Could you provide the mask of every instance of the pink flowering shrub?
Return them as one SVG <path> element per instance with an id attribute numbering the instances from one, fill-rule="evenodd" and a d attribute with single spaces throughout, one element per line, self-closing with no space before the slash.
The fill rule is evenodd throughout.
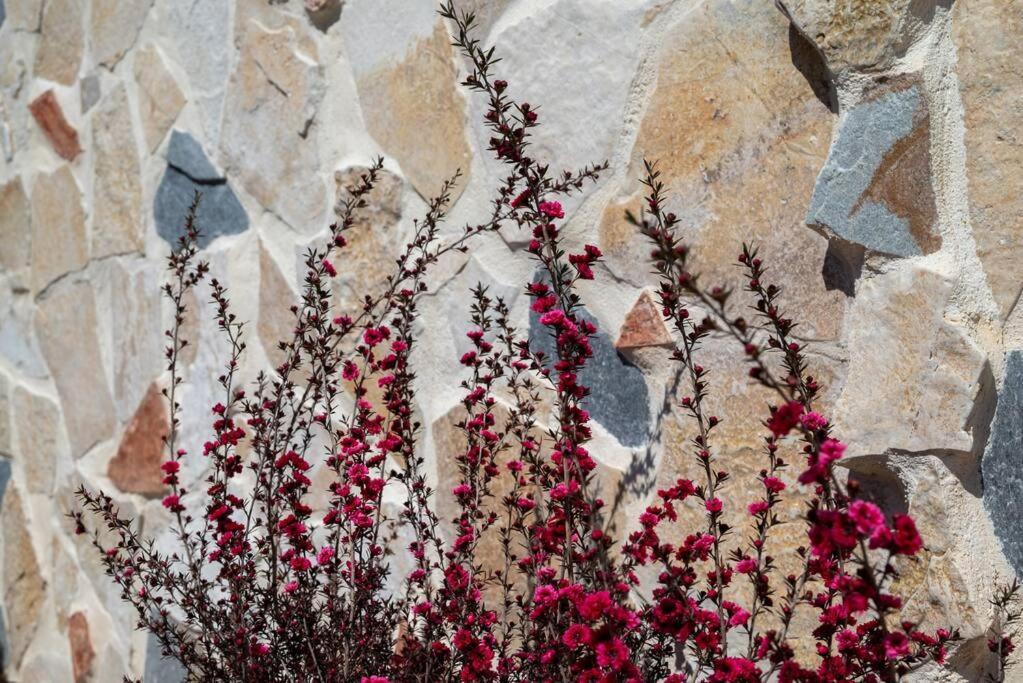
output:
<path id="1" fill-rule="evenodd" d="M 710 681 L 893 681 L 933 660 L 942 661 L 955 632 L 925 632 L 899 618 L 901 599 L 891 592 L 898 558 L 915 556 L 923 544 L 909 515 L 886 516 L 835 469 L 846 448 L 818 406 L 819 385 L 807 372 L 805 351 L 754 247 L 741 249 L 744 298 L 757 312 L 751 321 L 735 315 L 729 290 L 706 287 L 687 265 L 687 252 L 653 164 L 646 166 L 647 211 L 629 219 L 651 244 L 662 313 L 676 335 L 672 355 L 686 380 L 676 407 L 693 423 L 692 474 L 661 490 L 623 538 L 609 532 L 605 502 L 598 497 L 587 398 L 592 388 L 581 383 L 596 326 L 582 316 L 578 282 L 593 279 L 602 253 L 594 245 L 568 254 L 561 235 L 562 199 L 598 177 L 606 164 L 556 175 L 529 154 L 529 137 L 539 122 L 536 107 L 509 98 L 507 83 L 493 76 L 494 55 L 471 36 L 473 16 L 442 8 L 472 66 L 464 85 L 486 98 L 491 153 L 507 169 L 488 217 L 446 244 L 438 238 L 454 178 L 433 199 L 381 292 L 367 292 L 356 315 L 338 315 L 331 310 L 331 281 L 344 266 L 346 236 L 376 185 L 379 161 L 350 189 L 328 245 L 308 251 L 301 300 L 294 308 L 294 335 L 279 344 L 287 360 L 243 389 L 235 377 L 246 342 L 223 285 L 210 281 L 217 319 L 231 351 L 219 380 L 222 401 L 211 407 L 209 438 L 200 454 L 180 449 L 179 393 L 185 293 L 209 275 L 198 251 L 194 205 L 165 290 L 176 311 L 166 348 L 172 423 L 164 466 L 167 508 L 181 550 L 162 553 L 101 493 L 78 490 L 83 509 L 72 514 L 80 533 L 90 533 L 111 577 L 138 612 L 139 621 L 197 681 Z M 459 511 L 452 519 L 439 518 L 414 416 L 417 308 L 430 266 L 445 255 L 506 226 L 529 232 L 528 254 L 547 276 L 526 286 L 532 309 L 556 343 L 551 358 L 537 352 L 512 324 L 507 306 L 480 287 L 473 292 L 463 386 L 460 450 L 436 454 L 457 464 L 458 480 L 446 483 Z M 726 333 L 749 362 L 749 377 L 778 397 L 763 423 L 763 467 L 753 484 L 763 493 L 747 508 L 745 530 L 723 522 L 728 463 L 715 456 L 715 430 L 722 422 L 706 408 L 712 380 L 699 360 L 710 331 Z M 806 536 L 798 573 L 781 576 L 769 549 L 783 499 L 804 501 Z M 330 470 L 329 510 L 313 514 L 311 469 L 318 463 Z M 201 489 L 185 488 L 180 464 L 190 458 L 207 461 Z M 678 533 L 679 512 L 699 509 L 699 524 Z M 389 489 L 402 501 L 400 515 L 388 515 L 383 494 Z M 393 551 L 410 557 L 411 571 L 396 577 Z M 998 634 L 991 643 L 1002 664 L 1012 644 Z M 794 616 L 798 607 L 816 614 L 809 633 Z M 782 481 L 792 456 L 799 485 Z M 396 528 L 413 540 L 399 547 Z"/>

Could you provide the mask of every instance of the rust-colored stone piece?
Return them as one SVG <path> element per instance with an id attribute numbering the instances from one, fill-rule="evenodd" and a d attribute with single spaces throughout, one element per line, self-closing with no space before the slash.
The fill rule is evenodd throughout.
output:
<path id="1" fill-rule="evenodd" d="M 49 140 L 55 151 L 63 158 L 70 161 L 82 152 L 77 132 L 67 121 L 52 89 L 43 93 L 29 104 L 29 108 L 34 118 Z"/>
<path id="2" fill-rule="evenodd" d="M 622 350 L 653 346 L 671 345 L 672 339 L 664 323 L 659 309 L 648 291 L 643 291 L 625 318 L 615 345 L 616 349 Z"/>
<path id="3" fill-rule="evenodd" d="M 83 612 L 75 612 L 69 617 L 68 636 L 71 652 L 74 679 L 75 683 L 83 683 L 87 678 L 95 658 L 95 653 L 91 640 L 87 618 Z"/>
<path id="4" fill-rule="evenodd" d="M 163 439 L 169 430 L 169 421 L 164 398 L 157 383 L 152 383 L 147 391 L 126 429 L 116 455 L 109 463 L 108 476 L 120 490 L 155 497 L 162 495 L 167 487 L 162 483 L 163 475 L 160 466 L 163 460 Z"/>

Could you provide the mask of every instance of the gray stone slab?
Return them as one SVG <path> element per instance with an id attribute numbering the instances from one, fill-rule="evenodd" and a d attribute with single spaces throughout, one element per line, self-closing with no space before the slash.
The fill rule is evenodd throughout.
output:
<path id="1" fill-rule="evenodd" d="M 154 214 L 158 234 L 174 247 L 184 232 L 184 221 L 197 190 L 202 195 L 197 216 L 197 222 L 201 232 L 199 247 L 207 247 L 217 236 L 241 233 L 249 228 L 249 219 L 243 207 L 227 181 L 214 167 L 198 142 L 191 135 L 175 130 L 172 134 L 167 153 L 168 167 L 158 188 L 154 202 Z"/>
<path id="2" fill-rule="evenodd" d="M 650 430 L 650 414 L 648 389 L 642 373 L 637 367 L 629 363 L 615 349 L 612 339 L 598 327 L 598 331 L 591 339 L 593 355 L 580 374 L 579 381 L 590 388 L 591 394 L 583 402 L 591 417 L 611 433 L 623 445 L 629 447 L 640 447 L 648 441 Z M 538 314 L 531 311 L 529 337 L 531 345 L 535 351 L 542 351 L 549 358 L 556 359 L 556 349 L 555 340 L 545 327 L 540 324 Z M 579 316 L 597 325 L 596 320 L 583 308 Z"/>
<path id="3" fill-rule="evenodd" d="M 147 640 L 145 664 L 143 682 L 148 683 L 182 683 L 186 680 L 187 670 L 175 659 L 162 656 L 162 648 L 157 638 L 149 633 Z"/>
<path id="4" fill-rule="evenodd" d="M 1023 577 L 1023 526 L 1019 523 L 1023 512 L 1023 351 L 1013 351 L 1008 354 L 1002 388 L 999 394 L 989 442 L 982 460 L 983 500 L 1007 559 L 1018 575 Z"/>

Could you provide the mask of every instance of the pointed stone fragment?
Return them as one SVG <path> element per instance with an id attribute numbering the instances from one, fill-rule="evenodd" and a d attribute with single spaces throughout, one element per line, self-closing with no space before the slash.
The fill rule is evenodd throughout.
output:
<path id="1" fill-rule="evenodd" d="M 125 54 L 134 44 L 154 0 L 95 0 L 91 3 L 90 14 L 90 30 L 92 54 L 96 62 L 112 70 Z"/>
<path id="2" fill-rule="evenodd" d="M 28 265 L 31 245 L 31 218 L 30 205 L 20 177 L 16 177 L 0 186 L 0 243 L 3 247 L 0 251 L 0 269 L 7 272 L 18 270 Z"/>
<path id="3" fill-rule="evenodd" d="M 170 428 L 166 402 L 157 383 L 153 382 L 125 430 L 117 452 L 108 467 L 108 476 L 120 490 L 156 498 L 165 492 L 166 487 L 162 482 L 164 474 L 160 468 L 164 458 L 164 439 Z"/>
<path id="4" fill-rule="evenodd" d="M 168 70 L 160 51 L 155 45 L 150 44 L 136 52 L 134 66 L 135 79 L 139 86 L 138 106 L 147 148 L 152 152 L 157 148 L 184 105 L 186 99 L 174 78 Z"/>
<path id="5" fill-rule="evenodd" d="M 296 320 L 290 309 L 297 301 L 297 296 L 281 272 L 276 262 L 264 244 L 260 242 L 260 253 L 259 318 L 257 328 L 264 350 L 275 368 L 285 361 L 285 355 L 277 346 L 278 342 L 291 340 Z"/>
<path id="6" fill-rule="evenodd" d="M 82 151 L 77 132 L 67 121 L 53 90 L 47 90 L 29 104 L 30 111 L 58 155 L 69 161 L 73 160 Z"/>
<path id="7" fill-rule="evenodd" d="M 95 148 L 94 173 L 92 258 L 98 258 L 114 254 L 138 251 L 143 248 L 143 221 L 141 211 L 142 196 L 140 167 L 134 129 L 125 87 L 121 85 L 109 93 L 94 115 L 93 142 Z"/>
<path id="8" fill-rule="evenodd" d="M 48 496 L 54 492 L 56 466 L 62 449 L 66 449 L 63 432 L 63 424 L 58 406 L 47 397 L 33 392 L 20 385 L 14 392 L 14 415 L 18 430 L 17 453 L 22 463 L 27 490 L 31 493 L 36 493 Z"/>
<path id="9" fill-rule="evenodd" d="M 95 656 L 90 634 L 89 625 L 86 615 L 82 612 L 75 612 L 70 617 L 68 623 L 68 637 L 71 653 L 74 679 L 75 683 L 84 683 L 88 678 Z"/>
<path id="10" fill-rule="evenodd" d="M 631 309 L 626 316 L 619 333 L 615 348 L 622 350 L 653 346 L 671 345 L 672 340 L 659 309 L 648 291 L 643 291 Z"/>
<path id="11" fill-rule="evenodd" d="M 27 515 L 24 502 L 18 490 L 12 487 L 4 498 L 0 522 L 4 548 L 3 575 L 3 598 L 6 614 L 8 651 L 4 653 L 7 665 L 15 671 L 19 667 L 38 627 L 46 590 L 46 583 L 42 577 L 40 567 L 30 533 L 31 522 Z"/>

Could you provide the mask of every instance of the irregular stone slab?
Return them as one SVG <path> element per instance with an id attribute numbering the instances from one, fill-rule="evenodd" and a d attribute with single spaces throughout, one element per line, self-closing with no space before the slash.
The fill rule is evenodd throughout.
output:
<path id="1" fill-rule="evenodd" d="M 617 352 L 611 339 L 600 328 L 591 339 L 593 355 L 579 376 L 579 382 L 589 387 L 593 393 L 583 401 L 583 406 L 589 411 L 592 418 L 598 422 L 625 447 L 637 447 L 647 443 L 650 427 L 650 416 L 648 390 L 642 371 L 625 361 Z M 530 311 L 529 339 L 532 349 L 546 354 L 549 367 L 557 359 L 556 344 L 548 329 L 540 324 L 538 313 Z M 580 318 L 596 324 L 596 320 L 584 309 L 579 309 Z"/>
<path id="2" fill-rule="evenodd" d="M 12 472 L 11 461 L 6 457 L 0 457 L 0 505 L 4 504 L 3 503 L 7 488 L 11 478 Z M 4 629 L 0 629 L 0 632 L 5 632 Z"/>
<path id="3" fill-rule="evenodd" d="M 58 406 L 47 397 L 33 392 L 20 385 L 14 392 L 14 415 L 18 429 L 17 452 L 23 468 L 27 491 L 50 496 L 54 490 L 57 462 L 62 452 L 66 452 L 61 415 Z"/>
<path id="4" fill-rule="evenodd" d="M 151 497 L 157 497 L 166 493 L 166 487 L 162 482 L 164 475 L 160 467 L 164 459 L 164 446 L 163 439 L 169 432 L 170 427 L 167 404 L 158 385 L 153 383 L 142 400 L 125 431 L 115 457 L 109 462 L 107 475 L 121 491 L 140 494 Z"/>
<path id="5" fill-rule="evenodd" d="M 22 497 L 16 489 L 12 488 L 5 497 L 0 522 L 4 542 L 3 593 L 8 628 L 7 635 L 9 647 L 5 653 L 8 666 L 17 671 L 37 629 L 45 597 L 46 583 L 41 576 L 39 564 L 29 530 L 31 526 L 26 514 Z"/>
<path id="6" fill-rule="evenodd" d="M 1019 93 L 1023 91 L 1023 18 L 1018 4 L 991 0 L 961 0 L 953 5 L 953 34 L 957 48 L 958 80 L 964 111 L 966 166 L 973 237 L 990 287 L 1003 318 L 1007 318 L 1023 290 L 1019 265 L 1023 257 L 1023 162 L 1023 112 L 1019 105 Z"/>
<path id="7" fill-rule="evenodd" d="M 197 222 L 201 230 L 199 246 L 205 249 L 217 236 L 243 233 L 249 226 L 249 219 L 243 207 L 224 176 L 215 169 L 198 142 L 191 135 L 174 130 L 168 146 L 168 167 L 157 191 L 154 203 L 154 211 L 157 233 L 172 246 L 176 246 L 184 231 L 184 221 L 197 190 L 202 196 L 197 215 Z"/>
<path id="8" fill-rule="evenodd" d="M 6 21 L 10 23 L 11 29 L 31 32 L 37 32 L 40 28 L 43 0 L 7 0 L 5 11 L 6 15 Z"/>
<path id="9" fill-rule="evenodd" d="M 111 436 L 115 426 L 115 413 L 97 337 L 97 321 L 93 288 L 88 282 L 71 282 L 58 285 L 39 301 L 35 319 L 35 334 L 57 388 L 64 414 L 68 437 L 75 457 L 80 456 L 95 444 Z"/>
<path id="10" fill-rule="evenodd" d="M 117 416 L 120 421 L 127 421 L 147 390 L 151 379 L 164 369 L 164 328 L 160 314 L 162 295 L 160 288 L 165 274 L 154 264 L 149 264 L 134 272 L 129 271 L 124 263 L 110 262 L 106 271 L 109 275 L 106 295 L 101 305 L 109 315 L 109 331 L 113 376 L 113 395 L 118 411 Z"/>
<path id="11" fill-rule="evenodd" d="M 648 291 L 643 291 L 627 314 L 620 330 L 615 346 L 619 350 L 633 349 L 652 346 L 671 345 L 673 340 L 666 326 L 659 308 Z"/>
<path id="12" fill-rule="evenodd" d="M 1020 525 L 1020 502 L 1023 498 L 1023 351 L 1013 351 L 1007 355 L 1002 388 L 1000 392 L 989 442 L 981 464 L 984 491 L 983 499 L 1007 559 L 1018 575 L 1023 577 L 1023 530 Z"/>
<path id="13" fill-rule="evenodd" d="M 84 45 L 82 22 L 83 18 L 82 9 L 79 0 L 49 0 L 45 5 L 42 17 L 41 35 L 35 58 L 34 75 L 68 86 L 75 82 L 82 57 Z"/>
<path id="14" fill-rule="evenodd" d="M 878 252 L 903 257 L 932 253 L 941 247 L 941 238 L 936 228 L 936 209 L 930 169 L 930 128 L 928 111 L 921 84 L 914 79 L 900 79 L 876 88 L 842 117 L 834 143 L 816 184 L 806 220 L 808 225 Z"/>
<path id="15" fill-rule="evenodd" d="M 133 0 L 127 3 L 120 0 L 94 0 L 91 5 L 90 14 L 90 30 L 92 54 L 96 62 L 112 70 L 125 54 L 134 44 L 136 40 L 152 4 L 152 0 Z"/>
<path id="16" fill-rule="evenodd" d="M 74 683 L 84 683 L 90 673 L 95 656 L 95 652 L 91 640 L 88 621 L 85 613 L 79 611 L 72 614 L 68 621 L 68 637 L 73 668 Z"/>
<path id="17" fill-rule="evenodd" d="M 92 258 L 98 258 L 110 255 L 141 251 L 143 247 L 143 220 L 141 212 L 141 185 L 138 152 L 125 86 L 121 84 L 107 95 L 93 117 L 93 141 L 95 152 L 93 172 L 95 179 L 93 198 L 94 219 L 92 225 Z"/>
<path id="18" fill-rule="evenodd" d="M 184 683 L 187 679 L 187 672 L 176 659 L 163 657 L 162 647 L 155 636 L 150 633 L 147 637 L 144 676 L 145 683 Z"/>
<path id="19" fill-rule="evenodd" d="M 29 108 L 34 118 L 58 155 L 69 161 L 73 160 L 82 150 L 80 145 L 77 132 L 67 121 L 53 91 L 48 89 L 29 104 Z"/>
<path id="20" fill-rule="evenodd" d="M 879 70 L 888 66 L 896 59 L 904 54 L 915 38 L 923 33 L 934 14 L 934 2 L 919 2 L 915 0 L 854 0 L 843 2 L 828 0 L 780 0 L 779 7 L 789 15 L 794 25 L 809 39 L 815 42 L 826 57 L 831 71 L 838 73 L 851 69 L 868 70 Z"/>
<path id="21" fill-rule="evenodd" d="M 316 111 L 323 94 L 322 74 L 316 56 L 299 52 L 300 38 L 290 25 L 271 32 L 252 19 L 245 23 L 237 41 L 240 60 L 229 85 L 221 146 L 225 166 L 233 177 L 237 175 L 245 189 L 263 206 L 275 212 L 284 221 L 296 229 L 306 230 L 311 226 L 319 227 L 326 214 L 327 202 L 325 185 L 316 180 L 319 164 L 314 122 Z"/>
<path id="22" fill-rule="evenodd" d="M 275 368 L 286 360 L 286 355 L 277 346 L 278 342 L 292 339 L 296 320 L 290 309 L 298 300 L 296 293 L 282 273 L 276 262 L 264 244 L 260 242 L 259 316 L 257 328 L 264 350 Z"/>
<path id="23" fill-rule="evenodd" d="M 470 154 L 465 132 L 465 104 L 457 89 L 457 76 L 450 40 L 442 22 L 438 20 L 431 36 L 412 45 L 398 63 L 383 65 L 359 77 L 357 84 L 368 130 L 388 154 L 397 159 L 404 173 L 418 193 L 425 198 L 437 194 L 443 181 L 449 178 L 460 168 L 464 174 L 453 194 L 455 200 L 467 184 L 470 162 Z"/>
<path id="24" fill-rule="evenodd" d="M 0 271 L 16 271 L 28 265 L 31 252 L 31 243 L 32 227 L 30 205 L 20 175 L 0 186 L 0 244 L 4 245 L 0 252 Z"/>
<path id="25" fill-rule="evenodd" d="M 155 45 L 150 44 L 136 52 L 134 64 L 135 79 L 139 86 L 138 101 L 139 111 L 146 143 L 150 152 L 155 151 L 186 102 L 185 97 L 174 78 L 167 68 L 160 51 Z"/>
<path id="26" fill-rule="evenodd" d="M 915 452 L 939 450 L 969 453 L 974 447 L 974 435 L 967 428 L 979 389 L 985 358 L 980 348 L 972 341 L 966 329 L 944 318 L 954 285 L 949 278 L 924 267 L 907 265 L 861 282 L 848 317 L 848 375 L 833 416 L 836 432 L 848 445 L 847 456 L 878 455 L 895 450 Z"/>
<path id="27" fill-rule="evenodd" d="M 91 74 L 80 80 L 80 110 L 83 115 L 89 111 L 99 100 L 101 96 L 100 78 L 95 74 Z"/>
<path id="28" fill-rule="evenodd" d="M 59 277 L 84 267 L 88 260 L 85 218 L 81 203 L 81 195 L 76 182 L 69 168 L 65 164 L 51 175 L 41 175 L 36 178 L 31 199 L 32 209 L 32 233 L 31 240 L 32 287 L 37 293 Z"/>
<path id="29" fill-rule="evenodd" d="M 788 22 L 771 4 L 754 0 L 702 3 L 668 29 L 656 62 L 657 81 L 641 119 L 632 154 L 629 177 L 642 178 L 644 158 L 656 161 L 671 198 L 669 206 L 681 219 L 686 243 L 691 247 L 692 270 L 703 274 L 705 285 L 734 286 L 739 276 L 734 263 L 744 241 L 756 241 L 766 263 L 786 263 L 784 306 L 801 312 L 797 335 L 810 339 L 837 339 L 842 325 L 846 296 L 821 277 L 828 241 L 804 226 L 803 221 L 813 185 L 827 154 L 834 117 L 792 60 Z M 623 217 L 626 207 L 638 214 L 643 204 L 639 191 L 608 202 L 598 233 L 607 266 L 619 277 L 640 288 L 653 284 L 653 277 L 637 265 L 648 261 L 650 245 Z"/>
<path id="30" fill-rule="evenodd" d="M 332 280 L 335 302 L 343 311 L 350 313 L 360 305 L 366 294 L 375 295 L 383 290 L 400 250 L 404 245 L 403 236 L 397 231 L 402 214 L 401 204 L 405 183 L 398 175 L 383 169 L 378 175 L 377 184 L 367 200 L 367 206 L 356 210 L 352 227 L 346 232 L 347 246 L 338 252 L 336 265 L 339 275 Z M 368 169 L 360 165 L 335 172 L 336 197 L 335 214 L 339 216 L 342 204 L 347 197 L 347 188 L 358 184 L 360 178 Z"/>

